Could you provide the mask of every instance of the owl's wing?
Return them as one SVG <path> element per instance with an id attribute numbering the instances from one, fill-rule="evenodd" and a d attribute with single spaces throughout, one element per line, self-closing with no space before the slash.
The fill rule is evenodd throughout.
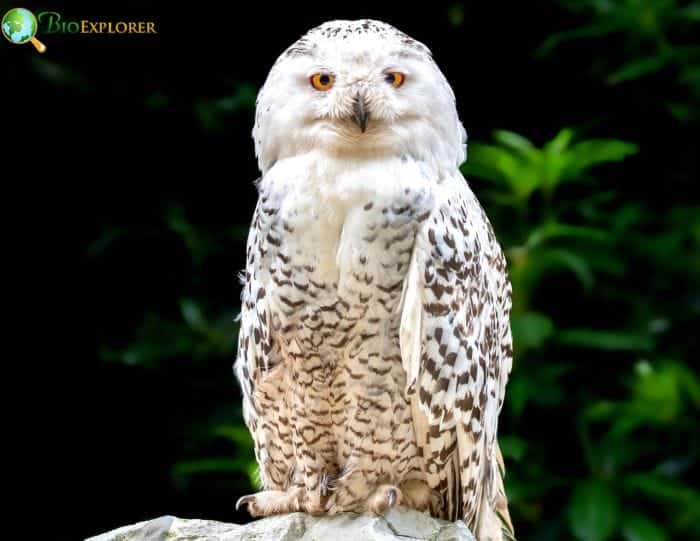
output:
<path id="1" fill-rule="evenodd" d="M 436 207 L 418 231 L 408 275 L 404 286 L 400 337 L 402 360 L 407 373 L 407 391 L 411 397 L 416 436 L 425 456 L 428 482 L 442 497 L 442 503 L 435 513 L 451 520 L 463 519 L 480 539 L 501 539 L 501 526 L 506 536 L 512 533 L 502 481 L 503 468 L 497 441 L 497 423 L 512 362 L 512 345 L 509 317 L 511 306 L 511 289 L 504 256 L 483 210 L 460 173 L 456 172 L 453 177 L 443 180 L 436 190 Z"/>
<path id="2" fill-rule="evenodd" d="M 265 207 L 262 197 L 256 206 L 247 241 L 245 273 L 242 277 L 241 309 L 237 359 L 234 368 L 243 392 L 243 416 L 254 440 L 256 457 L 260 466 L 261 485 L 273 489 L 284 489 L 287 481 L 286 457 L 289 453 L 289 444 L 285 428 L 279 421 L 286 414 L 283 405 L 276 398 L 281 395 L 278 388 L 281 378 L 269 377 L 280 362 L 279 346 L 272 336 L 271 314 L 262 271 L 270 247 L 267 233 L 274 209 Z"/>
<path id="3" fill-rule="evenodd" d="M 246 251 L 246 265 L 244 273 L 241 277 L 242 286 L 241 299 L 240 327 L 238 341 L 238 353 L 235 370 L 242 387 L 243 395 L 244 418 L 248 424 L 252 417 L 258 416 L 252 398 L 256 385 L 269 362 L 270 336 L 265 288 L 259 275 L 259 264 L 264 255 L 264 250 L 261 219 L 263 219 L 261 201 L 257 202 L 248 235 Z"/>

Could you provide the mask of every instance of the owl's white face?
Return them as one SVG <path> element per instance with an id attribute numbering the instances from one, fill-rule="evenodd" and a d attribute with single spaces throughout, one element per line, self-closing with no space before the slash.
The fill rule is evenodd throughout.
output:
<path id="1" fill-rule="evenodd" d="M 284 52 L 273 67 L 258 97 L 255 126 L 253 135 L 261 169 L 263 173 L 278 160 L 314 151 L 356 159 L 384 157 L 411 157 L 418 160 L 436 162 L 436 166 L 457 165 L 463 161 L 466 136 L 456 112 L 454 94 L 425 46 L 387 24 L 369 20 L 328 22 L 312 30 Z"/>

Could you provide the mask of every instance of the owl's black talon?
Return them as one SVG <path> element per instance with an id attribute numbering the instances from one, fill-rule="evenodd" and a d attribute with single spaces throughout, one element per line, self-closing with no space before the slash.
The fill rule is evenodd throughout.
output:
<path id="1" fill-rule="evenodd" d="M 320 493 L 322 497 L 327 497 L 329 489 L 329 483 L 330 479 L 327 473 L 324 472 L 324 473 L 321 480 L 320 487 Z"/>
<path id="2" fill-rule="evenodd" d="M 241 506 L 246 505 L 255 500 L 255 496 L 251 495 L 247 495 L 240 497 L 237 501 L 235 507 L 236 511 L 240 510 Z"/>
<path id="3" fill-rule="evenodd" d="M 433 489 L 431 492 L 431 496 L 433 499 L 437 499 L 438 505 L 437 503 L 438 508 L 443 508 L 447 505 L 443 493 Z"/>
<path id="4" fill-rule="evenodd" d="M 398 498 L 398 494 L 396 489 L 390 489 L 387 493 L 387 499 L 389 508 L 390 508 L 394 507 Z"/>

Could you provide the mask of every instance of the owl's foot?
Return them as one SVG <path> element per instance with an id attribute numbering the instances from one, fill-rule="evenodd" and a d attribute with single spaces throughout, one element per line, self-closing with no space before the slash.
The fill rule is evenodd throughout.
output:
<path id="1" fill-rule="evenodd" d="M 378 514 L 385 514 L 390 508 L 403 503 L 404 496 L 400 488 L 394 485 L 384 484 L 386 485 L 379 485 L 367 501 L 367 509 L 372 512 Z"/>
<path id="2" fill-rule="evenodd" d="M 236 504 L 236 510 L 240 509 L 241 506 L 246 505 L 249 513 L 252 517 L 262 517 L 299 511 L 301 508 L 301 497 L 303 489 L 299 487 L 295 487 L 286 491 L 277 491 L 273 490 L 258 492 L 259 493 L 244 496 L 239 499 Z"/>
<path id="3" fill-rule="evenodd" d="M 402 505 L 420 511 L 426 511 L 430 509 L 431 503 L 435 497 L 433 492 L 426 482 L 418 479 L 415 479 L 402 482 L 399 486 L 386 484 L 378 486 L 370 497 L 367 502 L 367 509 L 378 514 L 384 514 L 391 508 L 397 505 Z"/>
<path id="4" fill-rule="evenodd" d="M 414 479 L 401 483 L 400 486 L 403 496 L 403 502 L 405 506 L 420 511 L 428 511 L 431 507 L 431 505 L 437 496 L 424 480 Z"/>

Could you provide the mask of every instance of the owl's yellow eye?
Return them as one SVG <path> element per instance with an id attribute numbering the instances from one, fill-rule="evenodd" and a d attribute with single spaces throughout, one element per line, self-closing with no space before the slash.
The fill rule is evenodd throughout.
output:
<path id="1" fill-rule="evenodd" d="M 334 84 L 334 79 L 333 75 L 326 73 L 319 73 L 310 77 L 311 84 L 316 90 L 325 91 L 329 90 Z"/>
<path id="2" fill-rule="evenodd" d="M 390 72 L 385 75 L 385 80 L 390 84 L 396 88 L 400 87 L 404 83 L 405 77 L 404 73 L 396 72 Z"/>

